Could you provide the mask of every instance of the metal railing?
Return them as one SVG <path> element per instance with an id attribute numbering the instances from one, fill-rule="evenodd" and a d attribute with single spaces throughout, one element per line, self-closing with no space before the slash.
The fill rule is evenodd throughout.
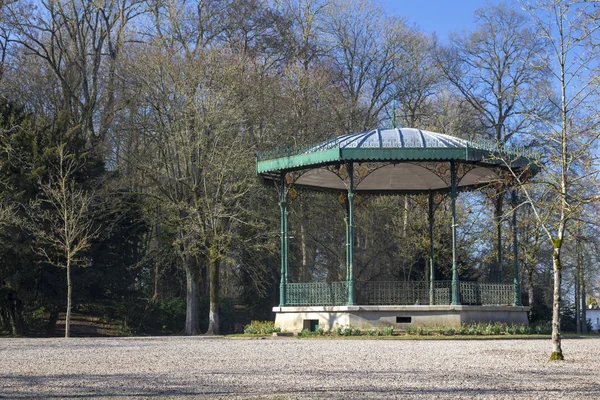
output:
<path id="1" fill-rule="evenodd" d="M 356 281 L 355 286 L 355 294 L 356 304 L 363 305 L 447 305 L 451 303 L 452 281 L 434 281 L 432 289 L 429 281 Z M 291 306 L 325 306 L 346 305 L 348 297 L 347 292 L 347 282 L 318 282 L 314 283 L 287 283 L 285 304 Z M 511 305 L 514 300 L 514 288 L 513 284 L 487 283 L 461 281 L 459 286 L 460 290 L 460 303 L 466 305 Z"/>
<path id="2" fill-rule="evenodd" d="M 491 283 L 469 282 L 460 282 L 461 303 L 467 305 L 512 305 L 514 300 L 514 284 Z"/>
<path id="3" fill-rule="evenodd" d="M 318 305 L 323 306 L 346 305 L 348 300 L 347 291 L 347 282 L 317 282 L 315 283 L 288 283 L 286 286 L 286 299 L 285 304 L 292 306 L 307 306 Z"/>

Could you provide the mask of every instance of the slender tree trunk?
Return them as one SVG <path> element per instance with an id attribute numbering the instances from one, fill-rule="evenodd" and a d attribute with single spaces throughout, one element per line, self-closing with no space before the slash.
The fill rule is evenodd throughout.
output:
<path id="1" fill-rule="evenodd" d="M 581 279 L 580 275 L 581 267 L 581 246 L 579 238 L 576 238 L 576 253 L 577 261 L 575 271 L 575 314 L 576 330 L 577 334 L 581 334 L 581 324 L 580 295 L 580 289 Z"/>
<path id="2" fill-rule="evenodd" d="M 157 256 L 160 252 L 160 207 L 158 204 L 156 207 L 155 234 L 155 238 L 156 236 L 155 242 L 156 246 L 155 247 Z M 160 273 L 158 260 L 155 259 L 154 274 L 154 287 L 152 300 L 157 300 L 159 297 L 159 279 Z"/>
<path id="3" fill-rule="evenodd" d="M 580 315 L 581 317 L 580 305 L 580 301 L 579 294 L 580 296 L 579 279 L 579 271 L 576 271 L 575 284 L 575 312 L 576 332 L 577 334 L 581 334 L 581 320 Z"/>
<path id="4" fill-rule="evenodd" d="M 496 235 L 497 267 L 497 281 L 502 283 L 503 277 L 503 256 L 502 233 L 502 226 L 503 204 L 503 196 L 502 189 L 497 191 L 495 199 L 494 215 L 494 219 L 496 226 Z"/>
<path id="5" fill-rule="evenodd" d="M 185 269 L 186 275 L 186 317 L 184 334 L 188 335 L 200 335 L 199 322 L 199 291 L 200 287 L 198 266 L 193 257 L 187 256 L 186 259 L 186 265 Z"/>
<path id="6" fill-rule="evenodd" d="M 0 330 L 4 331 L 10 328 L 8 309 L 4 309 L 0 308 Z"/>
<path id="7" fill-rule="evenodd" d="M 67 275 L 67 307 L 65 321 L 65 338 L 70 338 L 70 329 L 71 309 L 72 289 L 70 263 L 70 257 L 67 257 L 66 273 Z"/>
<path id="8" fill-rule="evenodd" d="M 300 226 L 301 253 L 302 261 L 302 275 L 303 273 L 302 280 L 304 282 L 310 282 L 310 275 L 308 265 L 308 256 L 307 252 L 308 252 L 306 241 L 306 235 L 304 221 L 301 217 Z"/>
<path id="9" fill-rule="evenodd" d="M 14 307 L 14 304 L 10 303 L 8 309 L 8 318 L 10 327 L 11 335 L 14 336 L 19 336 L 16 320 L 16 315 Z"/>
<path id="10" fill-rule="evenodd" d="M 402 236 L 402 238 L 406 238 L 407 234 L 408 220 L 408 196 L 406 195 L 404 196 L 403 215 Z"/>
<path id="11" fill-rule="evenodd" d="M 209 294 L 209 325 L 206 334 L 209 335 L 219 335 L 219 274 L 220 260 L 216 259 L 217 260 L 211 260 L 209 266 L 209 279 L 210 283 Z"/>
<path id="12" fill-rule="evenodd" d="M 5 314 L 5 310 L 0 307 L 0 330 L 6 330 L 8 326 L 8 318 L 6 312 Z"/>
<path id="13" fill-rule="evenodd" d="M 587 324 L 587 319 L 586 310 L 587 306 L 586 297 L 585 283 L 585 279 L 584 269 L 582 268 L 580 275 L 580 306 L 581 310 L 582 330 L 583 335 L 588 333 Z"/>
<path id="14" fill-rule="evenodd" d="M 528 267 L 527 288 L 528 286 L 528 304 L 530 308 L 530 321 L 531 319 L 533 306 L 534 304 L 534 288 L 533 279 L 534 265 L 532 262 Z"/>
<path id="15" fill-rule="evenodd" d="M 560 314 L 561 298 L 562 269 L 560 257 L 560 247 L 553 247 L 554 288 L 553 297 L 553 307 L 552 330 L 552 345 L 553 351 L 550 358 L 552 360 L 563 360 L 564 358 L 561 346 L 561 329 L 560 331 L 561 318 Z"/>
<path id="16" fill-rule="evenodd" d="M 22 336 L 24 333 L 23 325 L 21 315 L 21 308 L 19 299 L 14 296 L 13 292 L 8 292 L 8 318 L 11 332 L 12 336 Z"/>

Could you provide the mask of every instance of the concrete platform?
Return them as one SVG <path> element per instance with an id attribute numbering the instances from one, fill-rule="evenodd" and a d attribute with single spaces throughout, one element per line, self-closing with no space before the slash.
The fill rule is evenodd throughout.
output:
<path id="1" fill-rule="evenodd" d="M 275 327 L 280 327 L 283 331 L 296 333 L 305 329 L 314 330 L 316 326 L 328 330 L 338 327 L 353 326 L 361 329 L 393 327 L 399 329 L 404 329 L 408 327 L 458 327 L 462 324 L 476 322 L 501 322 L 509 324 L 528 324 L 527 315 L 531 307 L 521 306 L 486 306 L 448 305 L 374 306 L 358 306 L 349 306 L 274 307 L 272 311 L 276 313 Z"/>

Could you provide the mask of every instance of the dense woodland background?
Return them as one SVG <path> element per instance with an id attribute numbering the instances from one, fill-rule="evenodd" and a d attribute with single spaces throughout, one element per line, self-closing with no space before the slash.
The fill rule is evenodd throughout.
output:
<path id="1" fill-rule="evenodd" d="M 0 0 L 0 335 L 64 335 L 66 311 L 118 326 L 118 334 L 227 333 L 252 319 L 272 319 L 271 308 L 278 303 L 279 265 L 279 211 L 276 189 L 263 187 L 255 173 L 255 153 L 318 142 L 339 135 L 382 127 L 415 127 L 467 138 L 481 138 L 540 151 L 543 170 L 521 193 L 518 226 L 523 304 L 532 305 L 531 320 L 551 320 L 556 266 L 561 273 L 563 327 L 573 330 L 582 306 L 598 297 L 597 147 L 599 90 L 599 3 L 545 0 L 487 6 L 475 12 L 476 30 L 452 34 L 446 43 L 420 31 L 416 22 L 384 13 L 376 2 L 355 0 L 66 0 L 20 1 Z M 427 201 L 419 196 L 361 196 L 357 206 L 357 280 L 425 280 L 428 267 Z M 296 191 L 290 200 L 290 280 L 299 282 L 344 280 L 344 208 L 336 196 Z M 509 196 L 496 187 L 459 195 L 460 279 L 513 282 Z M 450 219 L 447 201 L 442 199 L 435 216 L 436 275 L 450 278 Z M 498 221 L 503 227 L 503 255 L 494 250 Z"/>

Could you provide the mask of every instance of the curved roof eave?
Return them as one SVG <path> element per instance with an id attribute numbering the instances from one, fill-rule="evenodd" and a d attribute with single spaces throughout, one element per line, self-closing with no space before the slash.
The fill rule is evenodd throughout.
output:
<path id="1" fill-rule="evenodd" d="M 490 164 L 502 165 L 504 163 L 490 151 L 466 147 L 464 148 L 336 148 L 258 161 L 257 166 L 257 174 L 272 172 L 311 168 L 340 163 L 347 161 L 361 162 L 384 161 L 408 162 L 415 161 L 460 161 L 472 163 L 483 162 Z M 510 162 L 511 167 L 522 167 L 530 163 L 525 157 L 520 157 Z"/>

